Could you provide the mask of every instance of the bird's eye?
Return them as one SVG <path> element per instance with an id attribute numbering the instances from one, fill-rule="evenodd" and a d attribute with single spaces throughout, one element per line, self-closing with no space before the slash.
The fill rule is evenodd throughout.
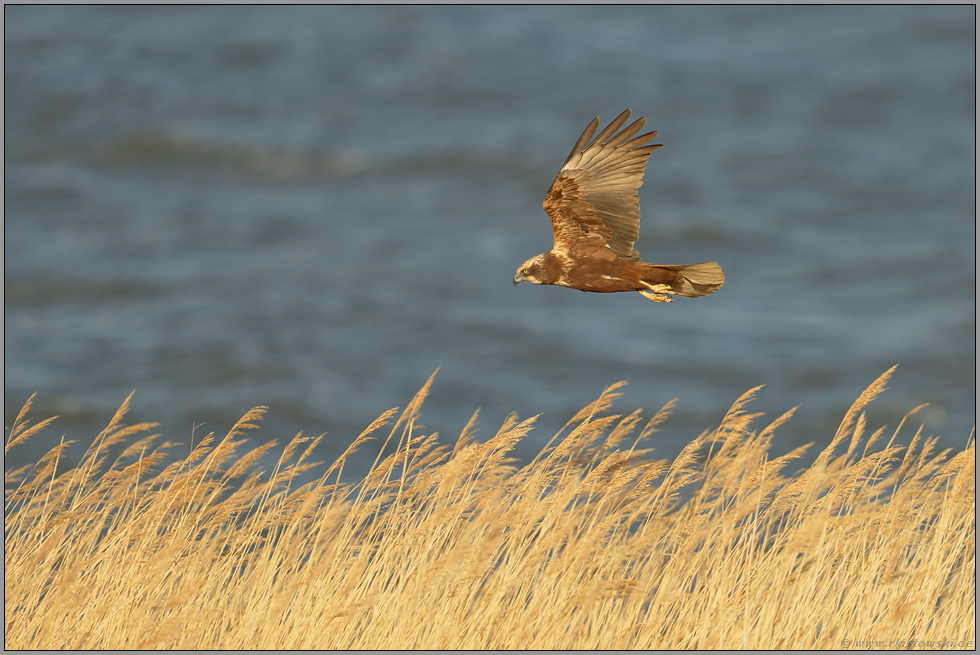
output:
<path id="1" fill-rule="evenodd" d="M 523 275 L 528 275 L 529 273 L 529 269 L 527 268 L 525 268 L 521 271 Z"/>

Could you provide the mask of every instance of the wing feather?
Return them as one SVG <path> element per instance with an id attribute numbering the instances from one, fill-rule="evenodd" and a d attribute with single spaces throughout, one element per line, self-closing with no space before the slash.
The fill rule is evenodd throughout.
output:
<path id="1" fill-rule="evenodd" d="M 600 123 L 599 119 L 597 116 L 589 125 L 573 147 L 563 166 L 563 169 L 567 165 L 570 160 L 583 149 L 585 145 L 591 138 Z"/>
<path id="2" fill-rule="evenodd" d="M 616 256 L 633 260 L 640 259 L 633 246 L 638 237 L 640 216 L 637 189 L 641 186 L 647 159 L 652 151 L 661 148 L 660 144 L 647 144 L 658 135 L 653 131 L 634 137 L 645 125 L 645 118 L 641 118 L 619 131 L 632 114 L 628 108 L 592 139 L 599 125 L 598 117 L 592 121 L 577 141 L 545 198 L 544 207 L 551 221 L 555 239 L 554 250 L 566 252 L 585 241 L 593 242 L 593 246 L 609 248 Z"/>

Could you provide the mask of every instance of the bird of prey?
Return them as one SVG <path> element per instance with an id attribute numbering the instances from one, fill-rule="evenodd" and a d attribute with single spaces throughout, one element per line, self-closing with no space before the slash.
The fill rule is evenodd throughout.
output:
<path id="1" fill-rule="evenodd" d="M 656 302 L 670 302 L 673 296 L 700 297 L 717 291 L 724 283 L 724 273 L 716 262 L 687 265 L 658 265 L 642 262 L 633 246 L 638 237 L 640 216 L 637 189 L 641 186 L 647 159 L 661 144 L 647 144 L 659 134 L 654 130 L 631 139 L 645 125 L 645 118 L 639 119 L 617 133 L 630 117 L 631 109 L 626 109 L 595 138 L 591 139 L 599 125 L 599 117 L 594 119 L 579 138 L 546 196 L 543 206 L 550 219 L 554 234 L 554 249 L 528 260 L 516 270 L 514 284 L 524 281 L 601 293 L 635 291 Z"/>

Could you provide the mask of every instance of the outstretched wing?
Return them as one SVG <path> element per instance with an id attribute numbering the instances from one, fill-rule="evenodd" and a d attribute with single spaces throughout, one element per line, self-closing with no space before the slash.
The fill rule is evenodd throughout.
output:
<path id="1" fill-rule="evenodd" d="M 645 118 L 641 118 L 616 134 L 632 113 L 627 108 L 594 139 L 589 141 L 599 125 L 598 117 L 593 120 L 578 140 L 546 196 L 543 206 L 551 221 L 554 233 L 554 250 L 566 252 L 583 239 L 593 241 L 595 245 L 608 247 L 616 256 L 633 260 L 640 259 L 633 246 L 638 237 L 640 216 L 637 189 L 641 186 L 646 162 L 651 152 L 663 146 L 659 144 L 645 145 L 657 136 L 656 130 L 631 139 L 645 125 Z"/>

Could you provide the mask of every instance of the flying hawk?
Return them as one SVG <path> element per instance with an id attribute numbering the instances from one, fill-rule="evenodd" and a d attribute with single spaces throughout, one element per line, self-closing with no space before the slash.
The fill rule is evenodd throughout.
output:
<path id="1" fill-rule="evenodd" d="M 642 262 L 633 246 L 638 237 L 640 215 L 637 190 L 641 185 L 647 159 L 661 144 L 645 145 L 659 134 L 653 131 L 631 139 L 646 123 L 642 117 L 616 134 L 617 130 L 630 118 L 631 110 L 627 109 L 590 142 L 599 124 L 598 116 L 591 122 L 576 143 L 545 198 L 543 206 L 550 219 L 554 234 L 554 245 L 551 251 L 532 258 L 520 266 L 514 275 L 514 285 L 524 280 L 536 284 L 556 285 L 599 293 L 635 291 L 656 302 L 671 302 L 672 296 L 699 297 L 712 293 L 722 286 L 725 276 L 716 262 L 687 265 L 656 265 Z"/>

